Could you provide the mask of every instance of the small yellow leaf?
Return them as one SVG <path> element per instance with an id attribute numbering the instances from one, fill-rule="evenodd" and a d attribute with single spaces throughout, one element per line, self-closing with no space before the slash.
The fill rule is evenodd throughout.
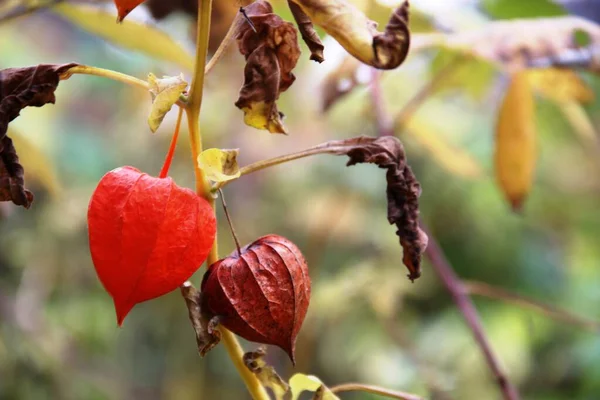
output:
<path id="1" fill-rule="evenodd" d="M 495 165 L 497 181 L 515 211 L 518 211 L 529 192 L 533 181 L 537 155 L 536 144 L 535 105 L 531 86 L 526 71 L 513 73 L 510 85 L 506 93 L 499 111 L 496 129 Z"/>
<path id="2" fill-rule="evenodd" d="M 32 181 L 36 182 L 45 188 L 51 196 L 57 197 L 62 190 L 61 186 L 58 180 L 54 164 L 52 162 L 35 143 L 29 140 L 23 135 L 11 128 L 8 132 L 18 153 L 20 161 L 25 170 L 25 177 L 27 181 Z"/>
<path id="3" fill-rule="evenodd" d="M 275 133 L 286 134 L 287 132 L 282 121 L 282 114 L 277 109 L 275 103 L 260 101 L 249 104 L 249 106 L 242 107 L 242 111 L 244 112 L 244 121 L 246 125 L 259 129 L 267 130 L 271 133 Z"/>
<path id="4" fill-rule="evenodd" d="M 193 71 L 194 57 L 180 45 L 165 33 L 151 26 L 130 20 L 126 20 L 119 24 L 116 23 L 116 19 L 113 13 L 103 9 L 86 5 L 69 3 L 62 3 L 54 6 L 51 10 L 75 25 L 84 30 L 122 47 L 140 52 L 154 58 L 174 63 L 189 71 Z"/>
<path id="5" fill-rule="evenodd" d="M 214 148 L 203 151 L 198 157 L 198 166 L 202 169 L 209 180 L 216 182 L 223 182 L 239 178 L 240 174 L 239 168 L 237 162 L 237 155 L 239 154 L 239 150 L 235 149 L 218 149 Z"/>
<path id="6" fill-rule="evenodd" d="M 150 114 L 148 119 L 148 123 L 152 132 L 156 132 L 166 115 L 171 109 L 173 105 L 177 102 L 181 94 L 185 92 L 188 84 L 184 79 L 183 74 L 176 77 L 164 77 L 161 79 L 157 79 L 155 75 L 151 73 L 148 75 L 149 89 L 153 98 L 153 102 Z"/>
<path id="7" fill-rule="evenodd" d="M 317 392 L 318 396 L 317 398 L 324 400 L 339 400 L 339 398 L 324 385 L 320 379 L 315 376 L 298 373 L 290 378 L 289 383 L 292 394 L 292 400 L 297 400 L 302 392 L 305 391 Z"/>
<path id="8" fill-rule="evenodd" d="M 531 86 L 543 96 L 549 99 L 560 103 L 573 101 L 583 103 L 591 102 L 594 98 L 594 93 L 580 77 L 577 73 L 571 70 L 558 69 L 554 68 L 548 68 L 544 69 L 534 69 L 528 70 L 527 76 Z"/>

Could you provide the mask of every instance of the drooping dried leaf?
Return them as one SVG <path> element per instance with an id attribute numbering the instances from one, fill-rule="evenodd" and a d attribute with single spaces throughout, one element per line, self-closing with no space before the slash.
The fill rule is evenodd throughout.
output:
<path id="1" fill-rule="evenodd" d="M 329 400 L 339 400 L 339 398 L 317 377 L 313 375 L 306 375 L 301 373 L 297 373 L 290 378 L 289 382 L 290 390 L 292 395 L 291 400 L 298 400 L 302 392 L 306 391 L 315 392 L 315 396 L 314 399 Z"/>
<path id="2" fill-rule="evenodd" d="M 302 38 L 311 52 L 310 60 L 316 61 L 320 63 L 324 61 L 324 54 L 323 56 L 324 47 L 310 19 L 298 5 L 291 0 L 288 0 L 288 4 L 300 31 Z"/>
<path id="3" fill-rule="evenodd" d="M 203 357 L 219 343 L 221 339 L 221 332 L 217 329 L 218 323 L 218 318 L 207 314 L 202 308 L 202 294 L 188 281 L 181 286 L 181 292 L 187 306 L 190 321 L 195 332 L 199 354 Z"/>
<path id="4" fill-rule="evenodd" d="M 380 69 L 393 69 L 399 66 L 407 56 L 410 45 L 410 32 L 408 26 L 409 10 L 409 1 L 404 1 L 393 13 L 383 33 L 377 31 L 376 23 L 368 19 L 356 6 L 345 0 L 292 0 L 300 7 L 313 23 L 319 26 L 335 39 L 352 55 L 364 63 Z"/>
<path id="5" fill-rule="evenodd" d="M 52 7 L 51 11 L 83 30 L 102 38 L 118 46 L 140 52 L 148 56 L 176 64 L 189 71 L 194 69 L 194 56 L 184 48 L 166 33 L 150 25 L 127 19 L 120 24 L 115 23 L 114 13 L 104 9 L 88 5 L 63 2 Z"/>
<path id="6" fill-rule="evenodd" d="M 250 244 L 211 265 L 204 277 L 201 288 L 203 295 L 202 309 L 215 315 L 225 327 L 248 340 L 278 346 L 284 350 L 294 363 L 295 341 L 307 311 L 310 298 L 310 280 L 306 261 L 297 246 L 287 239 L 277 235 L 268 235 L 258 239 Z"/>
<path id="7" fill-rule="evenodd" d="M 263 386 L 270 389 L 273 393 L 276 400 L 284 400 L 289 395 L 290 389 L 289 385 L 279 376 L 275 369 L 264 360 L 266 354 L 266 350 L 263 346 L 252 352 L 248 352 L 244 354 L 243 359 L 245 366 L 256 376 Z"/>
<path id="8" fill-rule="evenodd" d="M 214 182 L 223 182 L 238 178 L 240 175 L 239 167 L 237 161 L 237 157 L 239 153 L 239 149 L 206 149 L 198 157 L 198 165 L 204 172 L 206 178 Z"/>
<path id="9" fill-rule="evenodd" d="M 379 168 L 386 169 L 388 212 L 388 222 L 397 226 L 397 231 L 404 254 L 403 262 L 409 271 L 409 279 L 413 281 L 421 276 L 421 256 L 426 249 L 428 240 L 427 236 L 419 227 L 418 219 L 419 215 L 418 197 L 420 196 L 421 189 L 420 185 L 406 161 L 405 153 L 402 144 L 397 138 L 390 136 L 375 138 L 360 136 L 355 138 L 336 141 L 330 141 L 312 148 L 324 150 L 328 153 L 338 155 L 347 155 L 350 159 L 346 166 L 350 166 L 359 163 L 369 163 L 376 164 Z"/>
<path id="10" fill-rule="evenodd" d="M 154 74 L 150 73 L 148 76 L 149 89 L 153 99 L 153 102 L 150 114 L 148 118 L 148 123 L 152 132 L 156 132 L 166 115 L 179 99 L 182 94 L 186 91 L 188 84 L 185 80 L 182 73 L 180 76 L 172 77 L 165 76 L 159 80 Z"/>
<path id="11" fill-rule="evenodd" d="M 514 71 L 531 66 L 539 66 L 539 59 L 546 59 L 551 63 L 553 59 L 558 59 L 564 54 L 569 54 L 584 49 L 591 49 L 600 45 L 600 26 L 588 20 L 582 18 L 569 16 L 565 17 L 527 19 L 493 22 L 486 24 L 484 28 L 447 34 L 423 34 L 413 35 L 412 50 L 417 51 L 440 46 L 481 57 L 497 64 L 501 67 L 510 71 Z M 582 45 L 575 38 L 583 32 L 589 39 L 589 43 Z"/>
<path id="12" fill-rule="evenodd" d="M 25 189 L 23 176 L 24 172 L 11 139 L 7 137 L 8 124 L 17 117 L 22 109 L 29 106 L 40 107 L 46 104 L 56 102 L 54 93 L 59 83 L 59 76 L 78 64 L 50 65 L 43 65 L 21 68 L 12 68 L 0 70 L 0 194 L 0 201 L 11 201 L 16 204 L 29 208 L 33 199 L 33 195 Z"/>
<path id="13" fill-rule="evenodd" d="M 248 23 L 241 24 L 236 37 L 240 53 L 245 56 L 244 82 L 235 105 L 244 111 L 244 120 L 247 125 L 260 129 L 265 129 L 272 133 L 286 133 L 282 120 L 282 115 L 278 110 L 275 102 L 279 97 L 280 93 L 288 89 L 296 78 L 291 72 L 299 59 L 300 51 L 297 41 L 297 35 L 293 24 L 283 21 L 280 17 L 273 13 L 272 6 L 266 0 L 259 0 L 246 7 L 246 13 L 256 29 L 256 33 Z"/>
<path id="14" fill-rule="evenodd" d="M 496 129 L 495 156 L 495 165 L 497 182 L 515 211 L 519 211 L 530 190 L 533 181 L 537 154 L 536 144 L 535 105 L 531 86 L 527 76 L 527 71 L 522 71 L 514 74 L 499 111 Z"/>

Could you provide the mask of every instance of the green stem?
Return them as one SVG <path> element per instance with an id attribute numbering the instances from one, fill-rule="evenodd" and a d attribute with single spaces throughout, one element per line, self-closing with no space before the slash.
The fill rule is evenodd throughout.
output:
<path id="1" fill-rule="evenodd" d="M 212 0 L 199 0 L 198 23 L 198 29 L 195 70 L 188 103 L 186 110 L 188 120 L 190 139 L 196 182 L 196 190 L 198 194 L 206 198 L 214 209 L 215 200 L 211 190 L 210 183 L 206 178 L 203 172 L 199 167 L 197 159 L 202 150 L 202 145 L 199 120 L 203 96 L 203 92 L 210 27 L 210 21 L 212 5 Z M 236 337 L 229 331 L 225 327 L 221 326 L 222 341 L 232 361 L 254 400 L 269 400 L 268 394 L 255 375 L 248 370 L 243 361 L 244 352 Z M 207 260 L 208 265 L 218 261 L 218 241 L 216 238 Z"/>
<path id="2" fill-rule="evenodd" d="M 353 391 L 358 391 L 376 394 L 379 395 L 390 398 L 405 400 L 425 400 L 421 397 L 413 394 L 403 392 L 395 391 L 375 386 L 356 383 L 349 383 L 332 387 L 330 389 L 333 393 L 337 393 Z"/>

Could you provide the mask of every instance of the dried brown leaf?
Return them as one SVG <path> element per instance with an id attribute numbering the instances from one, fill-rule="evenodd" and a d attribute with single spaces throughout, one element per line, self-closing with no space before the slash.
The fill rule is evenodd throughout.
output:
<path id="1" fill-rule="evenodd" d="M 388 210 L 388 221 L 397 227 L 397 234 L 404 252 L 403 262 L 409 271 L 408 277 L 413 281 L 420 276 L 421 256 L 426 249 L 428 240 L 427 236 L 419 227 L 419 213 L 418 198 L 421 192 L 420 185 L 406 161 L 405 153 L 402 144 L 397 138 L 390 136 L 375 138 L 362 136 L 354 138 L 336 141 L 330 141 L 313 149 L 327 150 L 329 154 L 346 155 L 350 158 L 346 166 L 350 166 L 359 163 L 369 163 L 376 164 L 379 168 L 386 169 Z"/>
<path id="2" fill-rule="evenodd" d="M 43 65 L 21 68 L 12 68 L 0 70 L 0 201 L 11 201 L 16 204 L 29 208 L 34 196 L 24 188 L 23 168 L 20 163 L 11 139 L 7 137 L 8 124 L 17 117 L 22 109 L 29 106 L 40 107 L 46 104 L 55 102 L 54 92 L 58 86 L 60 75 L 78 64 L 52 65 Z"/>
<path id="3" fill-rule="evenodd" d="M 311 52 L 310 60 L 316 61 L 320 63 L 324 61 L 324 54 L 323 56 L 324 47 L 310 19 L 298 5 L 291 0 L 288 0 L 288 4 L 300 31 L 302 38 Z"/>
<path id="4" fill-rule="evenodd" d="M 377 31 L 377 23 L 367 18 L 361 10 L 346 0 L 293 0 L 312 21 L 323 29 L 335 39 L 352 55 L 364 63 L 380 69 L 393 69 L 399 66 L 407 56 L 410 45 L 410 34 L 408 26 L 409 12 L 409 0 L 404 1 L 393 13 L 383 33 Z"/>
<path id="5" fill-rule="evenodd" d="M 299 59 L 300 51 L 297 40 L 297 34 L 293 24 L 283 21 L 280 17 L 273 13 L 272 6 L 266 0 L 259 0 L 246 7 L 245 11 L 257 31 L 248 23 L 241 24 L 236 37 L 240 53 L 245 56 L 246 62 L 244 73 L 245 81 L 235 105 L 244 111 L 244 117 L 245 123 L 259 129 L 266 129 L 273 133 L 286 133 L 281 119 L 282 115 L 278 110 L 275 103 L 281 93 L 289 88 L 296 78 L 291 72 Z"/>
<path id="6" fill-rule="evenodd" d="M 219 318 L 208 314 L 201 308 L 202 300 L 202 293 L 195 289 L 190 282 L 185 282 L 181 287 L 181 292 L 188 308 L 189 317 L 195 332 L 198 349 L 201 356 L 204 356 L 220 342 L 221 336 L 220 332 L 217 328 L 219 322 Z"/>

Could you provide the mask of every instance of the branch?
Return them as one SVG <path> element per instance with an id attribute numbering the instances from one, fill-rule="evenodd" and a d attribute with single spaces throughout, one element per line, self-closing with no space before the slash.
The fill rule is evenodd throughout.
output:
<path id="1" fill-rule="evenodd" d="M 336 393 L 346 392 L 353 391 L 358 391 L 376 394 L 390 398 L 405 400 L 424 400 L 424 398 L 413 394 L 391 390 L 375 386 L 356 383 L 348 383 L 335 386 L 330 388 L 331 392 Z"/>
<path id="2" fill-rule="evenodd" d="M 421 228 L 426 232 L 429 237 L 429 243 L 425 253 L 429 259 L 434 269 L 448 290 L 471 330 L 476 341 L 483 353 L 486 361 L 490 369 L 493 373 L 502 392 L 505 400 L 519 400 L 519 395 L 514 386 L 510 383 L 490 345 L 478 315 L 476 308 L 468 295 L 464 286 L 445 256 L 442 249 L 426 227 L 422 225 Z"/>
<path id="3" fill-rule="evenodd" d="M 466 293 L 496 299 L 525 308 L 536 311 L 550 318 L 570 324 L 579 326 L 590 331 L 600 333 L 600 322 L 576 315 L 561 309 L 508 291 L 504 289 L 481 282 L 473 281 L 465 281 L 463 287 Z"/>

